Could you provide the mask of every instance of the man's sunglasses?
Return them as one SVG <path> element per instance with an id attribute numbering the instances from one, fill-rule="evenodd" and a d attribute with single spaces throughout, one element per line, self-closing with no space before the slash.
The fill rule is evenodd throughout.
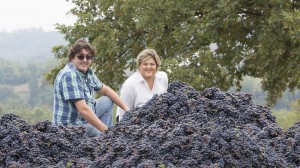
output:
<path id="1" fill-rule="evenodd" d="M 76 57 L 80 60 L 84 60 L 85 57 L 87 61 L 88 60 L 92 60 L 94 57 L 95 56 L 89 55 L 85 55 L 87 56 L 81 55 L 76 55 Z"/>

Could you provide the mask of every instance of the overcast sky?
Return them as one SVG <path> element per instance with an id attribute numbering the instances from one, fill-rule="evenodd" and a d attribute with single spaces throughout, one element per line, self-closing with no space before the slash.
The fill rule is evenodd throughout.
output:
<path id="1" fill-rule="evenodd" d="M 68 25 L 69 25 L 75 22 L 75 17 L 71 15 L 67 15 L 67 12 L 72 8 L 73 4 L 64 0 L 1 0 L 0 11 L 0 32 L 6 31 L 7 32 L 12 32 L 19 29 L 36 28 L 41 28 L 46 31 L 51 31 L 55 30 L 54 24 L 58 23 L 62 23 Z"/>

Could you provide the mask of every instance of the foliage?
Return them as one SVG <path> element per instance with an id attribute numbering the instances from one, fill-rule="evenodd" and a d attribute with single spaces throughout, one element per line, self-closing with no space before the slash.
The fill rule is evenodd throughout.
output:
<path id="1" fill-rule="evenodd" d="M 19 73 L 11 73 L 4 77 L 1 81 L 3 85 L 0 85 L 0 92 L 2 93 L 0 99 L 0 115 L 7 113 L 11 113 L 16 114 L 20 116 L 29 123 L 32 124 L 44 120 L 52 120 L 53 96 L 53 87 L 45 84 L 42 77 L 43 74 L 51 69 L 58 62 L 54 60 L 46 60 L 42 63 L 36 64 L 32 63 L 28 63 L 22 62 L 22 63 L 7 61 L 4 60 L 2 63 L 5 66 L 0 66 L 0 70 L 6 71 L 8 69 L 22 69 L 22 71 L 16 71 Z M 21 75 L 25 80 L 23 82 L 19 80 L 15 74 L 19 74 L 21 78 Z M 15 77 L 15 80 L 8 81 L 9 76 Z M 20 86 L 16 84 L 21 84 L 22 89 L 15 89 Z M 3 63 L 6 62 L 7 64 Z"/>
<path id="2" fill-rule="evenodd" d="M 52 108 L 50 108 L 47 106 L 38 106 L 32 107 L 25 102 L 20 99 L 12 98 L 4 104 L 0 103 L 1 110 L 0 111 L 0 116 L 2 116 L 4 114 L 11 113 L 15 114 L 19 116 L 26 121 L 31 124 L 32 124 L 45 120 L 50 120 L 51 122 L 52 116 Z"/>
<path id="3" fill-rule="evenodd" d="M 27 72 L 23 70 L 27 67 L 25 67 L 22 65 L 15 64 L 14 62 L 5 60 L 2 60 L 0 63 L 0 84 L 19 85 L 17 84 L 25 83 L 28 81 L 29 77 L 30 74 L 26 73 Z"/>
<path id="4" fill-rule="evenodd" d="M 0 85 L 0 94 L 1 92 L 0 102 L 4 102 L 8 101 L 9 98 L 16 98 L 17 96 L 14 92 L 14 88 L 10 86 L 6 86 Z"/>
<path id="5" fill-rule="evenodd" d="M 254 78 L 249 76 L 243 76 L 241 83 L 242 88 L 240 92 L 244 92 L 251 93 L 254 104 L 261 105 L 267 105 L 266 98 L 267 98 L 267 94 L 262 90 L 261 86 L 261 82 L 262 80 L 258 78 Z M 295 90 L 294 93 L 291 93 L 287 90 L 284 92 L 282 97 L 278 99 L 277 103 L 271 109 L 277 111 L 281 109 L 289 110 L 287 111 L 291 110 L 291 103 L 300 97 L 300 90 L 298 89 L 299 90 Z M 236 88 L 235 89 L 234 87 L 230 89 L 229 92 L 235 92 Z"/>
<path id="6" fill-rule="evenodd" d="M 253 103 L 259 105 L 265 105 L 268 103 L 265 101 L 267 96 L 265 92 L 262 90 L 261 85 L 261 79 L 257 78 L 254 78 L 249 76 L 245 76 L 242 78 L 241 85 L 242 85 L 241 92 L 250 93 L 251 93 L 252 97 Z M 236 87 L 232 87 L 229 91 L 230 92 L 236 92 L 234 91 L 238 89 Z"/>
<path id="7" fill-rule="evenodd" d="M 8 93 L 10 94 L 5 94 L 1 97 L 0 102 L 0 116 L 7 113 L 12 113 L 22 117 L 21 118 L 25 120 L 29 123 L 32 124 L 45 120 L 52 120 L 53 97 L 52 88 L 49 86 L 38 86 L 34 84 L 37 88 L 34 88 L 30 85 L 31 90 L 30 90 L 28 98 L 23 98 L 19 95 L 13 91 L 12 87 L 3 87 L 4 89 L 6 88 L 10 88 L 10 89 L 3 92 L 4 93 Z"/>
<path id="8" fill-rule="evenodd" d="M 240 82 L 243 76 L 250 76 L 262 79 L 262 89 L 267 92 L 268 102 L 273 105 L 286 89 L 293 90 L 300 87 L 299 77 L 300 73 L 300 53 L 299 46 L 300 24 L 299 1 L 294 0 L 288 1 L 269 0 L 257 1 L 230 0 L 222 1 L 204 1 L 192 0 L 188 1 L 126 0 L 114 0 L 110 1 L 100 0 L 71 0 L 76 6 L 69 12 L 77 17 L 76 24 L 69 26 L 62 24 L 57 24 L 57 28 L 71 45 L 77 38 L 87 38 L 98 50 L 94 66 L 96 73 L 102 81 L 116 89 L 126 78 L 124 70 L 135 70 L 135 56 L 147 46 L 156 49 L 161 56 L 163 61 L 162 70 L 168 72 L 171 82 L 177 80 L 188 83 L 198 90 L 213 86 L 226 90 L 233 86 L 241 88 Z M 57 46 L 55 53 L 56 57 L 60 59 L 65 58 L 67 46 Z M 52 83 L 59 67 L 48 73 L 47 78 Z M 212 52 L 209 46 L 216 43 L 217 49 Z"/>
<path id="9" fill-rule="evenodd" d="M 55 45 L 66 44 L 61 33 L 55 31 L 45 32 L 40 29 L 21 29 L 11 33 L 5 32 L 0 32 L 0 49 L 3 53 L 0 57 L 1 58 L 0 67 L 0 90 L 1 94 L 0 101 L 0 116 L 6 113 L 13 113 L 18 115 L 31 124 L 47 119 L 52 120 L 53 86 L 45 85 L 46 83 L 42 77 L 44 73 L 50 71 L 54 66 L 58 65 L 58 61 L 53 59 L 54 57 L 52 52 L 51 54 L 51 47 Z"/>
<path id="10" fill-rule="evenodd" d="M 288 111 L 284 109 L 279 110 L 275 111 L 275 109 L 273 112 L 276 117 L 277 117 L 277 121 L 280 126 L 284 129 L 290 128 L 293 125 L 297 122 L 300 121 L 300 99 L 296 100 L 291 103 L 291 109 L 292 110 Z"/>
<path id="11" fill-rule="evenodd" d="M 15 86 L 7 84 L 5 85 L 0 85 L 0 90 L 2 94 L 0 98 L 0 116 L 6 113 L 13 113 L 18 115 L 29 123 L 33 124 L 46 119 L 50 120 L 52 119 L 52 115 L 53 95 L 52 86 L 45 85 L 41 79 L 42 74 L 50 69 L 53 65 L 57 65 L 57 62 L 48 60 L 44 63 L 36 64 L 24 64 L 23 74 L 32 74 L 27 76 L 28 80 L 28 85 L 29 93 L 21 93 L 16 91 Z M 241 92 L 250 92 L 253 96 L 253 100 L 254 104 L 265 104 L 264 98 L 265 100 L 266 94 L 262 90 L 260 86 L 260 79 L 249 77 L 244 77 L 241 83 L 243 87 Z M 299 97 L 299 90 L 297 95 L 285 94 L 275 106 L 275 107 L 279 106 L 275 110 L 273 107 L 272 111 L 277 111 L 281 108 L 287 112 L 285 113 L 274 113 L 278 118 L 278 123 L 284 127 L 285 125 L 289 126 L 295 121 L 282 120 L 281 117 L 283 117 L 290 112 L 288 112 L 291 100 L 295 100 L 295 97 Z M 17 65 L 16 64 L 6 64 L 12 67 Z M 235 92 L 233 88 L 232 92 Z M 116 110 L 114 108 L 114 113 Z"/>

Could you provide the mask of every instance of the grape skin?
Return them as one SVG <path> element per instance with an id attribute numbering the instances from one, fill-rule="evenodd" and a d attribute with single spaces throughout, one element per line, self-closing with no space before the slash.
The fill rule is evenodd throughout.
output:
<path id="1" fill-rule="evenodd" d="M 268 106 L 253 105 L 251 93 L 228 93 L 214 87 L 206 89 L 202 92 L 197 91 L 185 83 L 179 82 L 174 82 L 169 85 L 168 92 L 161 95 L 156 95 L 142 107 L 134 109 L 124 115 L 123 119 L 110 129 L 100 138 L 91 138 L 84 136 L 85 131 L 84 127 L 72 127 L 53 126 L 50 121 L 42 121 L 31 126 L 14 114 L 6 114 L 0 117 L 0 167 L 198 167 L 296 167 L 300 167 L 300 123 L 297 123 L 286 131 L 282 130 L 278 125 Z"/>

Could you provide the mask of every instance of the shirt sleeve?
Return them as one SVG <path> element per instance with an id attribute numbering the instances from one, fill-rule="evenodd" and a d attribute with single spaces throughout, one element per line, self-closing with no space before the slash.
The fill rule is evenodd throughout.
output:
<path id="1" fill-rule="evenodd" d="M 168 76 L 166 72 L 161 71 L 160 73 L 162 77 L 164 86 L 164 88 L 167 92 L 168 86 Z"/>
<path id="2" fill-rule="evenodd" d="M 130 110 L 134 108 L 135 99 L 136 99 L 134 86 L 126 84 L 123 84 L 122 88 L 121 89 L 121 93 L 120 97 L 125 104 L 127 105 Z M 115 115 L 119 116 L 120 121 L 121 120 L 123 115 L 125 114 L 123 113 L 125 113 L 123 109 L 119 107 L 117 107 L 117 114 Z"/>
<path id="3" fill-rule="evenodd" d="M 95 74 L 93 72 L 92 78 L 94 91 L 98 91 L 102 89 L 103 85 L 103 84 Z"/>
<path id="4" fill-rule="evenodd" d="M 62 78 L 62 90 L 64 99 L 67 100 L 84 99 L 84 94 L 83 89 L 80 78 L 75 74 L 77 73 L 69 72 L 71 73 L 66 73 Z"/>

